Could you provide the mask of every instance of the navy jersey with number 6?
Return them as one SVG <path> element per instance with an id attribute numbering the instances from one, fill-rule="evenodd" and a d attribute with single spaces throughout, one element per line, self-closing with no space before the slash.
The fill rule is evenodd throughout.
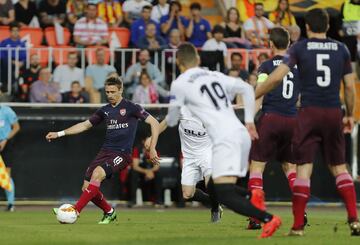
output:
<path id="1" fill-rule="evenodd" d="M 298 72 L 297 68 L 295 66 L 283 79 L 282 83 L 270 92 L 264 96 L 262 107 L 262 112 L 271 112 L 287 116 L 294 116 L 297 111 L 296 104 L 298 97 L 299 93 Z M 258 70 L 259 75 L 262 74 L 270 74 L 276 67 L 282 63 L 283 56 L 277 55 L 272 58 L 262 63 Z"/>
<path id="2" fill-rule="evenodd" d="M 102 147 L 103 149 L 107 149 L 119 152 L 131 153 L 136 132 L 137 126 L 139 120 L 145 120 L 149 115 L 142 107 L 132 102 L 125 99 L 123 99 L 118 105 L 114 107 L 110 104 L 105 105 L 96 111 L 89 119 L 89 120 L 94 127 L 99 124 L 103 121 L 105 121 L 107 130 L 104 143 Z"/>
<path id="3" fill-rule="evenodd" d="M 301 100 L 302 107 L 310 106 L 325 107 L 340 107 L 340 99 L 339 95 L 340 83 L 344 75 L 348 74 L 352 72 L 350 56 L 349 52 L 343 43 L 328 38 L 324 39 L 310 38 L 296 43 L 289 49 L 287 54 L 282 61 L 291 68 L 297 65 L 299 73 Z"/>

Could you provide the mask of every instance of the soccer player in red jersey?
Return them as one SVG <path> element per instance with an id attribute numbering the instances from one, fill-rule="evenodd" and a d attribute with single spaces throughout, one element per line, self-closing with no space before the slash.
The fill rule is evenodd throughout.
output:
<path id="1" fill-rule="evenodd" d="M 155 149 L 157 143 L 159 132 L 159 125 L 158 121 L 142 108 L 142 107 L 127 100 L 122 97 L 123 88 L 123 84 L 120 78 L 116 77 L 109 77 L 105 82 L 105 91 L 109 103 L 96 111 L 88 120 L 84 121 L 62 131 L 56 132 L 50 132 L 46 135 L 46 139 L 50 141 L 66 135 L 72 135 L 80 133 L 100 124 L 104 120 L 107 128 L 104 144 L 96 157 L 86 170 L 84 183 L 82 188 L 83 192 L 80 198 L 74 207 L 78 215 L 90 200 L 104 211 L 104 217 L 98 224 L 108 224 L 116 219 L 116 212 L 106 200 L 100 190 L 101 181 L 111 177 L 113 173 L 120 171 L 128 166 L 132 161 L 131 153 L 136 132 L 138 121 L 143 120 L 151 126 L 151 140 L 149 152 L 151 160 L 153 164 L 158 164 L 160 160 Z"/>
<path id="2" fill-rule="evenodd" d="M 300 236 L 304 234 L 304 213 L 310 194 L 310 179 L 312 172 L 314 158 L 317 151 L 321 150 L 324 157 L 324 162 L 328 165 L 331 172 L 335 177 L 337 189 L 346 206 L 351 235 L 360 236 L 360 224 L 358 218 L 356 203 L 356 194 L 353 181 L 346 168 L 345 159 L 344 132 L 351 132 L 354 124 L 353 116 L 355 95 L 354 84 L 354 77 L 351 67 L 351 61 L 349 52 L 344 44 L 326 37 L 326 33 L 329 27 L 329 17 L 326 11 L 321 9 L 313 9 L 306 14 L 305 19 L 308 38 L 293 44 L 284 58 L 282 63 L 274 70 L 263 84 L 256 89 L 256 96 L 260 97 L 275 88 L 290 69 L 297 65 L 299 73 L 301 100 L 301 107 L 298 113 L 297 122 L 293 137 L 294 161 L 297 165 L 297 176 L 293 188 L 293 195 L 292 199 L 293 207 L 294 222 L 289 234 Z M 340 105 L 339 91 L 341 80 L 344 80 L 346 112 L 344 118 Z"/>

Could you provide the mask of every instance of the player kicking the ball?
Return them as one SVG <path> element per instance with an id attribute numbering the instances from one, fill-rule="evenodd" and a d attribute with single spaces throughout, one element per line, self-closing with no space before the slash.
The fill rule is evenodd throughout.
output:
<path id="1" fill-rule="evenodd" d="M 225 205 L 232 210 L 238 213 L 246 216 L 255 218 L 265 223 L 261 236 L 262 238 L 269 237 L 280 227 L 281 222 L 280 218 L 264 211 L 260 209 L 264 206 L 263 200 L 264 196 L 262 190 L 257 190 L 252 193 L 251 200 L 248 199 L 249 193 L 246 189 L 241 188 L 236 185 L 237 178 L 245 176 L 248 169 L 248 159 L 251 142 L 250 134 L 253 139 L 257 137 L 255 126 L 253 122 L 254 118 L 255 102 L 253 88 L 248 84 L 239 79 L 232 78 L 221 73 L 208 71 L 198 67 L 200 59 L 196 49 L 191 43 L 185 43 L 179 46 L 177 53 L 177 63 L 182 74 L 171 84 L 171 95 L 170 106 L 166 120 L 168 126 L 176 126 L 180 118 L 180 111 L 182 106 L 185 106 L 189 109 L 190 113 L 200 120 L 206 129 L 212 142 L 212 155 L 211 159 L 212 177 L 209 182 L 208 188 L 210 192 L 220 203 Z M 242 94 L 245 107 L 245 117 L 246 127 L 239 121 L 235 114 L 229 99 L 229 94 Z M 259 208 L 256 207 L 252 204 L 256 204 Z"/>
<path id="2" fill-rule="evenodd" d="M 100 124 L 104 120 L 107 128 L 104 144 L 101 149 L 86 171 L 84 183 L 82 189 L 83 193 L 78 201 L 73 207 L 79 215 L 90 200 L 104 211 L 104 217 L 98 224 L 108 224 L 116 219 L 116 212 L 106 200 L 100 190 L 100 186 L 103 180 L 111 177 L 113 173 L 120 171 L 128 166 L 132 160 L 131 154 L 137 126 L 139 120 L 143 120 L 151 126 L 152 137 L 149 149 L 150 151 L 150 159 L 153 164 L 158 164 L 160 159 L 157 154 L 155 147 L 157 143 L 159 132 L 159 125 L 158 121 L 146 112 L 142 107 L 127 100 L 122 98 L 123 84 L 120 78 L 116 77 L 109 77 L 105 82 L 105 92 L 109 103 L 99 109 L 87 120 L 62 131 L 56 132 L 50 132 L 46 135 L 46 139 L 50 141 L 66 135 L 72 135 L 80 133 Z"/>
<path id="3" fill-rule="evenodd" d="M 298 114 L 293 139 L 294 158 L 297 165 L 297 176 L 293 188 L 293 195 L 292 199 L 293 207 L 294 222 L 289 235 L 302 236 L 304 232 L 304 213 L 310 194 L 310 179 L 312 172 L 314 158 L 317 151 L 321 150 L 325 162 L 336 179 L 336 187 L 346 206 L 351 235 L 360 236 L 360 225 L 358 218 L 356 203 L 356 194 L 353 181 L 346 167 L 345 160 L 344 132 L 351 132 L 354 124 L 353 116 L 355 95 L 354 88 L 354 76 L 352 72 L 349 52 L 344 44 L 325 37 L 329 26 L 329 17 L 326 11 L 322 9 L 313 9 L 306 13 L 305 18 L 308 39 L 295 43 L 289 50 L 283 61 L 256 90 L 257 97 L 261 96 L 275 88 L 295 65 L 298 66 L 301 98 L 301 107 Z M 346 110 L 346 114 L 343 118 L 339 95 L 340 83 L 343 78 L 344 86 Z"/>
<path id="4" fill-rule="evenodd" d="M 178 129 L 180 138 L 183 158 L 181 181 L 182 186 L 183 198 L 188 201 L 196 201 L 200 202 L 206 206 L 211 208 L 211 222 L 216 223 L 220 221 L 223 211 L 218 202 L 200 189 L 196 188 L 196 184 L 204 178 L 206 187 L 211 176 L 211 155 L 212 143 L 201 121 L 195 117 L 191 115 L 187 107 L 181 107 L 181 116 Z M 160 124 L 160 134 L 167 128 L 167 120 L 165 119 Z M 151 136 L 145 142 L 146 147 L 150 145 Z"/>
<path id="5" fill-rule="evenodd" d="M 266 163 L 272 160 L 276 160 L 282 163 L 283 169 L 288 179 L 290 189 L 292 190 L 294 181 L 296 177 L 296 165 L 291 163 L 293 161 L 292 157 L 291 142 L 295 126 L 297 109 L 296 106 L 299 94 L 298 83 L 298 73 L 297 68 L 293 68 L 284 78 L 280 84 L 273 90 L 264 96 L 262 102 L 261 115 L 256 125 L 259 136 L 253 143 L 250 153 L 251 164 L 250 167 L 250 173 L 248 185 L 248 190 L 257 189 L 263 189 L 263 174 Z M 281 63 L 284 56 L 289 45 L 289 33 L 282 27 L 276 27 L 271 30 L 270 39 L 270 44 L 275 57 L 263 62 L 259 68 L 258 83 L 263 82 L 270 73 Z M 261 229 L 260 223 L 251 218 L 247 229 Z"/>

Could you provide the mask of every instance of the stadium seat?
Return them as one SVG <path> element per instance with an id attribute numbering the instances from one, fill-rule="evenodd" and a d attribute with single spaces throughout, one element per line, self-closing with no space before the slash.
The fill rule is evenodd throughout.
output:
<path id="1" fill-rule="evenodd" d="M 47 46 L 36 46 L 38 47 L 33 47 L 29 48 L 28 53 L 29 53 L 29 57 L 33 54 L 37 54 L 39 57 L 40 61 L 40 65 L 43 67 L 47 66 L 49 61 L 49 50 Z"/>
<path id="2" fill-rule="evenodd" d="M 231 54 L 234 53 L 240 53 L 242 56 L 242 68 L 247 69 L 248 69 L 249 63 L 249 55 L 248 50 L 244 49 L 228 49 L 228 53 L 227 57 L 228 61 L 227 60 L 228 64 L 231 64 Z"/>
<path id="3" fill-rule="evenodd" d="M 71 46 L 54 46 L 53 49 L 53 55 L 54 61 L 56 65 L 59 65 L 67 63 L 67 56 L 69 52 L 77 52 L 77 50 L 75 47 Z"/>
<path id="4" fill-rule="evenodd" d="M 64 32 L 63 39 L 64 37 L 64 43 L 62 44 L 58 44 L 57 41 L 56 37 L 55 28 L 53 27 L 46 27 L 44 31 L 47 44 L 50 46 L 54 47 L 55 46 L 64 46 L 68 45 L 70 41 L 71 35 L 70 31 L 66 28 L 63 28 Z"/>
<path id="5" fill-rule="evenodd" d="M 104 46 L 88 46 L 85 51 L 87 60 L 89 64 L 93 64 L 96 63 L 96 50 L 99 48 L 103 48 L 105 51 L 105 64 L 109 64 L 111 55 L 110 49 Z"/>
<path id="6" fill-rule="evenodd" d="M 0 42 L 5 39 L 6 39 L 10 37 L 10 33 L 9 28 L 8 26 L 0 26 Z"/>
<path id="7" fill-rule="evenodd" d="M 36 47 L 41 46 L 43 39 L 43 32 L 41 28 L 34 28 L 28 27 L 24 27 L 20 29 L 20 36 L 23 40 L 24 38 L 29 40 L 31 45 L 29 46 L 32 47 Z"/>
<path id="8" fill-rule="evenodd" d="M 109 36 L 110 38 L 113 32 L 114 32 L 118 38 L 120 42 L 121 46 L 121 48 L 127 48 L 130 40 L 130 31 L 126 28 L 116 27 L 118 28 L 109 28 Z"/>

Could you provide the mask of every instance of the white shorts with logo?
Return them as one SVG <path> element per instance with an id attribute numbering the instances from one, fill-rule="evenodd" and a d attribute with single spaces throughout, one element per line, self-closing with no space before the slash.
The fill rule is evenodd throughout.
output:
<path id="1" fill-rule="evenodd" d="M 249 160 L 249 154 L 251 146 L 251 139 L 249 134 L 245 127 L 229 137 L 228 137 L 213 144 L 212 161 L 212 178 L 227 176 L 235 176 L 242 177 L 246 176 L 248 170 Z"/>
<path id="2" fill-rule="evenodd" d="M 181 184 L 184 185 L 191 186 L 195 186 L 198 182 L 202 180 L 207 176 L 211 176 L 211 154 L 209 151 L 208 157 L 200 158 L 202 159 L 190 158 L 184 158 L 183 163 L 183 167 L 181 177 Z"/>

